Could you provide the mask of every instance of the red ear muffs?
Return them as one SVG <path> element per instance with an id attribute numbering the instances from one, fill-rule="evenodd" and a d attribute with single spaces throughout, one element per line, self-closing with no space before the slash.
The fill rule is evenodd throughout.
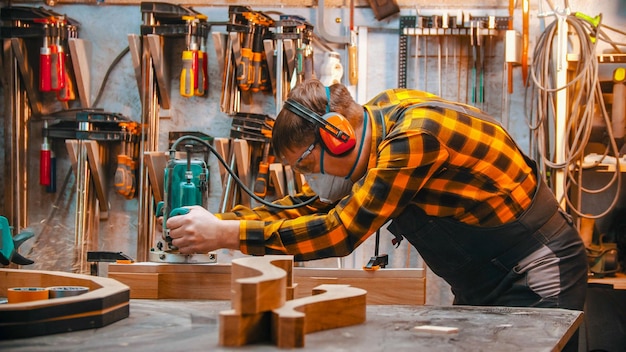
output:
<path id="1" fill-rule="evenodd" d="M 328 152 L 336 156 L 341 155 L 353 149 L 356 143 L 355 134 L 353 128 L 345 117 L 337 113 L 332 112 L 325 115 L 322 118 L 329 124 L 320 128 L 319 131 L 320 137 L 324 146 Z M 335 127 L 338 131 L 332 131 L 332 134 L 329 130 Z M 341 138 L 336 135 L 339 133 Z"/>
<path id="2" fill-rule="evenodd" d="M 330 112 L 321 116 L 303 105 L 291 99 L 286 99 L 284 107 L 291 112 L 314 124 L 319 126 L 319 134 L 323 146 L 331 155 L 338 156 L 343 154 L 354 148 L 356 141 L 354 131 L 348 120 L 342 115 L 336 112 Z"/>

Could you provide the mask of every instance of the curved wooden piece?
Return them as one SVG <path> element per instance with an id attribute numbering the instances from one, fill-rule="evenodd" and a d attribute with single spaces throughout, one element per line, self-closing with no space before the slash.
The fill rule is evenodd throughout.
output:
<path id="1" fill-rule="evenodd" d="M 101 327 L 125 318 L 129 317 L 129 305 L 130 291 L 129 287 L 109 278 L 62 272 L 9 269 L 1 268 L 0 273 L 0 295 L 6 295 L 8 289 L 14 287 L 82 286 L 90 288 L 88 292 L 81 295 L 20 303 L 0 304 L 0 339 L 9 339 L 30 337 L 79 330 Z"/>
<path id="2" fill-rule="evenodd" d="M 245 257 L 232 260 L 232 287 L 233 295 L 231 301 L 232 307 L 237 314 L 254 314 L 274 309 L 283 305 L 286 300 L 286 287 L 293 282 L 291 269 L 293 265 L 293 257 L 282 255 L 270 255 L 259 257 Z"/>
<path id="3" fill-rule="evenodd" d="M 239 314 L 233 309 L 219 312 L 219 345 L 233 347 L 271 341 L 271 319 L 272 315 L 270 311 L 253 314 Z"/>
<path id="4" fill-rule="evenodd" d="M 295 348 L 304 346 L 304 337 L 307 333 L 363 323 L 366 319 L 366 295 L 367 291 L 347 285 L 324 284 L 317 287 L 313 290 L 313 296 L 287 301 L 284 306 L 273 310 L 272 321 L 272 341 L 280 348 Z"/>

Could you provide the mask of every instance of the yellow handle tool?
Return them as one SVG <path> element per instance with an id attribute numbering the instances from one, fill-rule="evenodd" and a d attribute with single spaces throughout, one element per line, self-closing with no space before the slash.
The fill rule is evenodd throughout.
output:
<path id="1" fill-rule="evenodd" d="M 180 92 L 181 96 L 186 97 L 190 97 L 194 95 L 195 77 L 197 76 L 193 70 L 194 53 L 190 50 L 185 50 L 182 54 L 182 68 L 180 78 Z"/>

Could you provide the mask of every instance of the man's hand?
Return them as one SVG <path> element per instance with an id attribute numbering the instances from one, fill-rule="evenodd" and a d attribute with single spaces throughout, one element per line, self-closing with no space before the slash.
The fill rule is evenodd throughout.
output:
<path id="1" fill-rule="evenodd" d="M 195 254 L 206 253 L 220 248 L 239 249 L 239 221 L 235 220 L 220 220 L 207 210 L 200 206 L 187 207 L 190 211 L 186 214 L 168 217 L 166 225 L 169 230 L 169 234 L 172 239 L 172 245 L 178 247 L 180 254 Z"/>

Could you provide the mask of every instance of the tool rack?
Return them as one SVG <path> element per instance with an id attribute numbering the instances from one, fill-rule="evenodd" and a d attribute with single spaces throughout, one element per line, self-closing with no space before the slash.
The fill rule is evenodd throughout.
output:
<path id="1" fill-rule="evenodd" d="M 409 55 L 409 37 L 414 37 L 416 46 L 419 50 L 419 38 L 432 38 L 437 37 L 441 38 L 452 37 L 463 39 L 469 39 L 472 46 L 480 46 L 482 37 L 496 37 L 504 30 L 508 29 L 509 16 L 475 16 L 463 14 L 462 16 L 442 16 L 438 15 L 428 16 L 401 16 L 399 20 L 399 45 L 398 68 L 398 87 L 407 88 L 407 82 Z M 472 103 L 481 102 L 475 96 Z M 428 53 L 424 52 L 421 56 L 427 58 Z M 416 54 L 415 60 L 418 60 L 420 55 Z M 484 57 L 479 57 L 479 60 L 484 60 Z M 439 72 L 441 75 L 441 67 L 439 67 Z M 480 71 L 480 68 L 473 68 Z"/>
<path id="2" fill-rule="evenodd" d="M 140 161 L 138 216 L 138 261 L 147 261 L 149 251 L 152 246 L 152 234 L 156 231 L 156 226 L 153 206 L 154 196 L 150 190 L 150 184 L 148 167 L 144 161 L 146 155 L 158 151 L 159 119 L 160 108 L 169 109 L 171 101 L 170 73 L 168 60 L 165 54 L 166 38 L 175 38 L 195 36 L 205 39 L 209 32 L 211 24 L 207 21 L 206 17 L 189 7 L 173 4 L 157 2 L 141 2 L 142 24 L 140 29 L 141 35 L 129 35 L 129 45 L 135 68 L 137 82 L 141 100 L 142 112 L 141 120 L 142 132 L 141 144 L 139 149 Z M 187 18 L 195 18 L 193 27 Z"/>
<path id="3" fill-rule="evenodd" d="M 5 178 L 15 181 L 4 184 L 4 199 L 6 216 L 16 229 L 24 229 L 28 224 L 28 159 L 27 150 L 32 141 L 29 131 L 29 123 L 42 114 L 44 95 L 38 89 L 37 78 L 40 74 L 37 59 L 43 38 L 50 34 L 67 38 L 77 37 L 79 22 L 56 12 L 39 7 L 8 6 L 0 9 L 0 19 L 2 23 L 0 35 L 4 44 L 2 58 L 3 79 L 6 80 L 6 86 L 12 89 L 5 91 L 5 137 L 6 163 Z M 45 22 L 51 20 L 62 20 L 65 24 L 59 28 L 55 27 L 49 28 Z"/>

